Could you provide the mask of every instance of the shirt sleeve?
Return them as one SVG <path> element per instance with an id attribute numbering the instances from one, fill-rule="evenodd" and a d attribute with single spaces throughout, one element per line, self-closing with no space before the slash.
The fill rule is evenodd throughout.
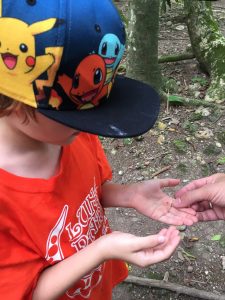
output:
<path id="1" fill-rule="evenodd" d="M 6 299 L 10 300 L 17 299 L 22 299 L 31 300 L 34 287 L 35 287 L 39 274 L 44 267 L 44 263 L 42 258 L 31 249 L 25 245 L 23 245 L 23 234 L 22 229 L 20 236 L 18 233 L 18 237 L 10 234 L 10 231 L 15 232 L 14 228 L 8 229 L 0 221 L 1 225 L 0 238 L 1 243 L 0 256 L 0 278 L 1 276 L 0 285 L 0 291 L 1 299 Z"/>

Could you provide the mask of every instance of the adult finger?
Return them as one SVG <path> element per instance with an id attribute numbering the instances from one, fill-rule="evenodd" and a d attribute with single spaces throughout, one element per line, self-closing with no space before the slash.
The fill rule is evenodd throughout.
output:
<path id="1" fill-rule="evenodd" d="M 197 189 L 202 187 L 207 184 L 208 184 L 209 177 L 203 177 L 205 178 L 198 179 L 191 182 L 179 190 L 175 193 L 176 198 L 179 198 L 180 197 L 185 193 L 189 191 Z"/>
<path id="2" fill-rule="evenodd" d="M 189 207 L 194 204 L 203 201 L 209 201 L 210 195 L 210 185 L 207 185 L 195 190 L 190 191 L 182 195 L 181 198 L 178 198 L 173 201 L 173 206 L 179 208 L 185 208 Z"/>
<path id="3" fill-rule="evenodd" d="M 206 210 L 202 212 L 198 212 L 197 215 L 197 216 L 200 222 L 201 221 L 214 221 L 218 220 L 218 218 L 215 212 L 211 209 L 207 210 Z"/>

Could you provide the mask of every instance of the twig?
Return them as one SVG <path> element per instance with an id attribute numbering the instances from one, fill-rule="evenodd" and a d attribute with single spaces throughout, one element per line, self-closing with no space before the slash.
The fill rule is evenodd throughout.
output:
<path id="1" fill-rule="evenodd" d="M 196 280 L 189 280 L 192 282 L 203 284 L 207 284 L 207 282 L 204 282 Z"/>
<path id="2" fill-rule="evenodd" d="M 166 112 L 167 116 L 169 113 L 169 107 L 170 109 L 169 105 L 170 107 L 169 98 L 169 94 L 170 96 L 169 91 L 167 91 L 166 105 Z"/>
<path id="3" fill-rule="evenodd" d="M 156 176 L 160 175 L 160 174 L 165 172 L 171 168 L 171 166 L 167 166 L 158 171 L 152 174 L 151 178 L 154 178 Z"/>
<path id="4" fill-rule="evenodd" d="M 172 153 L 168 151 L 166 152 L 157 154 L 156 156 L 148 158 L 151 160 L 155 160 L 155 159 L 163 157 L 169 154 L 170 154 Z"/>
<path id="5" fill-rule="evenodd" d="M 197 152 L 197 148 L 196 147 L 193 143 L 186 139 L 186 142 L 192 146 L 195 152 L 196 150 Z"/>
<path id="6" fill-rule="evenodd" d="M 207 300 L 225 300 L 225 295 L 218 295 L 214 293 L 201 290 L 195 288 L 191 288 L 189 287 L 163 281 L 145 278 L 133 276 L 129 275 L 125 282 L 143 286 L 153 287 L 157 288 L 166 289 L 175 292 L 179 294 L 183 294 Z"/>

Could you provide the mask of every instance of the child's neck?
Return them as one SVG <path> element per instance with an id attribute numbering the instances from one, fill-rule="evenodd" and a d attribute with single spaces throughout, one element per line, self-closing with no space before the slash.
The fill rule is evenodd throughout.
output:
<path id="1" fill-rule="evenodd" d="M 6 118 L 0 118 L 0 168 L 15 175 L 24 177 L 33 178 L 39 178 L 48 179 L 57 173 L 59 165 L 61 152 L 61 146 L 57 145 L 54 145 L 38 141 L 31 138 L 15 128 L 9 125 Z"/>

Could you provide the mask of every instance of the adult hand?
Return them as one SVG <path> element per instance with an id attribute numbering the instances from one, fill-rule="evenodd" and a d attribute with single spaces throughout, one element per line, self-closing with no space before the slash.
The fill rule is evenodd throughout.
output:
<path id="1" fill-rule="evenodd" d="M 196 215 L 199 221 L 204 221 L 225 220 L 225 174 L 218 173 L 211 176 L 192 181 L 187 185 L 181 189 L 176 193 L 176 199 L 173 203 L 173 207 L 178 209 L 191 207 L 196 211 Z"/>
<path id="2" fill-rule="evenodd" d="M 133 189 L 132 194 L 132 207 L 144 215 L 151 218 L 168 224 L 177 225 L 193 225 L 193 223 L 197 222 L 196 213 L 192 208 L 178 208 L 172 207 L 172 203 L 174 199 L 170 197 L 162 191 L 163 188 L 168 187 L 173 187 L 179 184 L 180 180 L 174 179 L 156 179 L 152 180 L 144 181 L 140 183 L 132 184 L 129 188 Z"/>
<path id="3" fill-rule="evenodd" d="M 145 267 L 162 261 L 168 259 L 173 253 L 180 242 L 179 231 L 174 228 L 175 227 L 171 227 L 167 229 L 163 229 L 156 235 L 151 235 L 144 237 L 138 237 L 131 234 L 120 232 L 114 232 L 100 238 L 101 242 L 101 248 L 104 254 L 103 260 L 114 259 L 120 259 L 136 265 L 141 267 Z"/>

